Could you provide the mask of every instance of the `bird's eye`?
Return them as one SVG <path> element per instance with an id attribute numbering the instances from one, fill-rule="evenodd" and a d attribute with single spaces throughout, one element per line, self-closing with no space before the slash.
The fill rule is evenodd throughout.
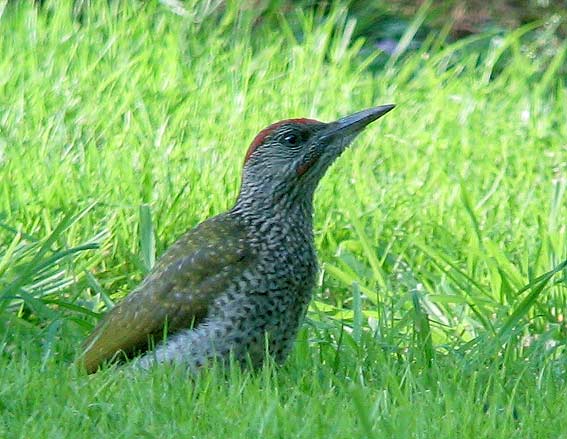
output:
<path id="1" fill-rule="evenodd" d="M 290 146 L 294 147 L 295 145 L 296 147 L 299 142 L 299 137 L 295 134 L 289 134 L 284 137 L 284 141 Z"/>

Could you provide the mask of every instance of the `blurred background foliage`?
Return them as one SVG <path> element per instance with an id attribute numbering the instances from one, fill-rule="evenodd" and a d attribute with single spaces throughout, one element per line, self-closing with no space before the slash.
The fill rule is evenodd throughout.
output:
<path id="1" fill-rule="evenodd" d="M 255 27 L 276 26 L 282 16 L 289 20 L 295 11 L 302 10 L 307 15 L 312 13 L 323 23 L 337 6 L 348 8 L 348 20 L 352 20 L 352 40 L 363 39 L 364 46 L 360 53 L 364 56 L 377 52 L 378 56 L 369 68 L 382 68 L 390 57 L 396 57 L 400 54 L 418 50 L 434 34 L 447 44 L 472 35 L 489 33 L 493 35 L 504 34 L 528 24 L 537 24 L 537 30 L 530 33 L 530 38 L 539 44 L 531 44 L 528 50 L 535 52 L 547 52 L 550 57 L 567 37 L 567 0 L 448 0 L 444 1 L 426 0 L 395 0 L 391 1 L 355 0 L 335 2 L 331 1 L 287 0 L 243 0 L 239 6 L 243 13 L 253 18 Z M 215 20 L 220 21 L 228 8 L 226 0 L 208 0 L 199 2 L 184 0 L 158 0 L 177 15 L 190 16 L 196 21 Z M 80 22 L 84 19 L 87 9 L 97 7 L 95 0 L 73 0 L 75 19 Z M 45 0 L 4 0 L 4 6 L 28 1 L 32 1 L 40 8 L 57 8 L 57 2 L 49 2 Z M 490 39 L 483 39 L 475 45 L 468 45 L 471 50 L 484 50 L 490 43 Z M 303 39 L 301 23 L 291 21 L 298 40 Z M 121 4 L 119 0 L 107 0 L 109 4 Z M 146 1 L 135 1 L 140 4 L 151 3 Z M 415 32 L 407 32 L 413 25 Z M 401 39 L 410 37 L 407 41 Z"/>
<path id="2" fill-rule="evenodd" d="M 537 21 L 554 27 L 558 39 L 567 37 L 567 0 L 448 0 L 444 1 L 410 0 L 394 0 L 386 2 L 371 0 L 354 0 L 338 2 L 327 1 L 277 0 L 245 0 L 240 3 L 243 10 L 254 11 L 257 16 L 256 21 L 258 25 L 269 23 L 279 14 L 287 14 L 298 8 L 307 11 L 319 10 L 323 15 L 330 13 L 336 3 L 348 8 L 351 16 L 358 21 L 354 37 L 364 37 L 371 44 L 377 44 L 386 39 L 400 38 L 424 3 L 428 3 L 428 8 L 420 34 L 424 37 L 430 31 L 436 29 L 445 29 L 450 39 L 456 39 L 486 31 L 498 31 L 511 30 L 532 22 Z M 222 15 L 226 8 L 226 0 L 208 0 L 201 3 L 200 19 L 207 15 Z M 187 7 L 187 3 L 195 3 L 181 0 L 158 0 L 179 15 L 191 14 Z M 93 7 L 93 0 L 74 0 L 74 13 L 79 20 L 87 8 Z M 31 0 L 4 0 L 0 5 L 15 4 Z M 32 0 L 38 7 L 45 7 L 46 0 Z M 49 7 L 57 7 L 52 3 Z M 107 0 L 111 3 L 117 0 Z"/>

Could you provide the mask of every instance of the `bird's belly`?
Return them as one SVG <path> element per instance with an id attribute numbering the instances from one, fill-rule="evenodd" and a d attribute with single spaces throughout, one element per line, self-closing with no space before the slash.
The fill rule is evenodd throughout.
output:
<path id="1" fill-rule="evenodd" d="M 269 303 L 258 315 L 250 333 L 248 338 L 250 341 L 244 352 L 245 355 L 249 355 L 254 365 L 258 365 L 262 363 L 267 353 L 280 363 L 284 361 L 291 350 L 299 328 L 303 320 L 311 295 L 311 290 L 308 295 L 303 293 L 300 295 L 287 292 L 287 301 L 278 303 Z"/>
<path id="2" fill-rule="evenodd" d="M 231 306 L 224 309 L 223 313 L 229 324 L 225 329 L 223 337 L 230 345 L 230 349 L 239 360 L 244 361 L 250 360 L 254 366 L 261 365 L 267 353 L 278 362 L 283 362 L 291 349 L 299 328 L 301 324 L 310 299 L 313 285 L 309 283 L 300 288 L 257 289 L 241 301 L 231 301 Z"/>

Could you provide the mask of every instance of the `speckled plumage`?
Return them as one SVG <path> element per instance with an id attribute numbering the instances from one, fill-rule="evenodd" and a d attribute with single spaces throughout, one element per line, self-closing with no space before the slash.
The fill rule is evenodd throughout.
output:
<path id="1" fill-rule="evenodd" d="M 313 193 L 320 179 L 331 164 L 366 125 L 389 111 L 394 106 L 384 106 L 363 111 L 329 124 L 309 119 L 295 119 L 279 122 L 260 132 L 246 154 L 241 190 L 235 206 L 229 211 L 205 221 L 184 235 L 164 253 L 150 274 L 128 297 L 107 313 L 84 344 L 81 360 L 88 372 L 95 372 L 104 361 L 111 360 L 123 352 L 129 356 L 144 354 L 135 360 L 138 367 L 147 368 L 156 363 L 180 362 L 195 370 L 214 359 L 223 361 L 231 355 L 239 362 L 260 366 L 267 352 L 279 362 L 284 361 L 291 348 L 311 297 L 317 271 L 317 262 L 313 239 L 312 222 Z"/>

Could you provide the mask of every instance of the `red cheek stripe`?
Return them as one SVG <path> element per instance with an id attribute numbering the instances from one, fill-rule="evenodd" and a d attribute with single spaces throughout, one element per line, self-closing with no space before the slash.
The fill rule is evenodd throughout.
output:
<path id="1" fill-rule="evenodd" d="M 310 169 L 317 160 L 315 159 L 313 159 L 297 167 L 296 171 L 298 176 L 301 176 Z"/>

